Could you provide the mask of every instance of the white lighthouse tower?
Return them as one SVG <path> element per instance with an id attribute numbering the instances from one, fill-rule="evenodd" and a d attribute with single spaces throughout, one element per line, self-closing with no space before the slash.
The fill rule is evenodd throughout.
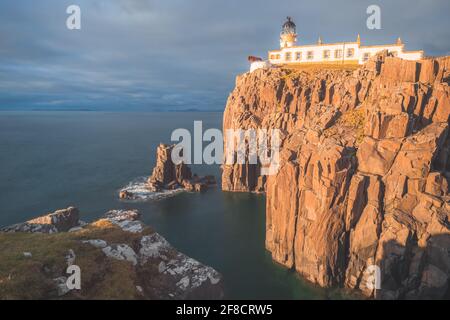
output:
<path id="1" fill-rule="evenodd" d="M 281 49 L 286 48 L 292 47 L 296 45 L 297 37 L 296 30 L 296 26 L 291 17 L 287 17 L 287 21 L 283 24 L 281 33 L 280 34 L 280 45 Z"/>

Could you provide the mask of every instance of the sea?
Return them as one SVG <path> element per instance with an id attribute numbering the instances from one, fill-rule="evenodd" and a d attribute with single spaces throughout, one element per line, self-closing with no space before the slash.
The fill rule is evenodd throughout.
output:
<path id="1" fill-rule="evenodd" d="M 218 270 L 224 276 L 225 298 L 232 299 L 339 299 L 343 297 L 338 289 L 323 289 L 306 282 L 294 272 L 272 261 L 270 253 L 265 250 L 265 196 L 256 194 L 222 192 L 220 188 L 220 165 L 191 165 L 192 171 L 202 175 L 213 174 L 218 181 L 218 185 L 204 193 L 179 192 L 133 201 L 122 201 L 118 199 L 118 191 L 125 187 L 139 188 L 140 184 L 150 175 L 155 162 L 156 147 L 161 143 L 171 143 L 171 134 L 176 129 L 183 128 L 193 131 L 195 121 L 202 121 L 203 129 L 222 128 L 222 112 L 107 112 L 85 111 L 0 111 L 0 226 L 6 226 L 70 206 L 79 208 L 82 220 L 92 221 L 112 209 L 137 209 L 142 215 L 142 220 L 162 235 L 177 249 L 193 258 Z"/>

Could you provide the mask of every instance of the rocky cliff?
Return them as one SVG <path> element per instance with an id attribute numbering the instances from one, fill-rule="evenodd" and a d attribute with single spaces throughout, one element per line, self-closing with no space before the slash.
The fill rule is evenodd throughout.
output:
<path id="1" fill-rule="evenodd" d="M 275 68 L 247 73 L 237 77 L 236 86 L 229 97 L 223 120 L 223 129 L 276 128 L 282 131 L 281 167 L 277 174 L 265 177 L 260 175 L 260 165 L 223 165 L 222 188 L 227 191 L 266 191 L 266 246 L 275 261 L 296 270 L 307 279 L 322 286 L 339 286 L 360 290 L 367 296 L 395 299 L 406 298 L 440 298 L 449 295 L 450 261 L 450 199 L 449 195 L 450 159 L 449 117 L 450 111 L 450 57 L 413 61 L 407 61 L 392 57 L 385 52 L 378 55 L 357 70 L 293 69 Z M 369 286 L 372 268 L 380 268 L 381 284 L 378 291 Z"/>

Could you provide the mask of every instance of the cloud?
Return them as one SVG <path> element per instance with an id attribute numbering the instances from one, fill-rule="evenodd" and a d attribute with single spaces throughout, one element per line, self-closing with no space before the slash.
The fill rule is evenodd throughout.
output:
<path id="1" fill-rule="evenodd" d="M 250 54 L 266 56 L 267 50 L 277 48 L 279 28 L 287 14 L 293 16 L 298 26 L 299 41 L 305 43 L 315 42 L 320 34 L 325 41 L 353 40 L 359 32 L 364 43 L 390 43 L 400 35 L 410 49 L 424 49 L 428 55 L 441 55 L 450 53 L 450 22 L 447 17 L 450 7 L 449 0 L 417 1 L 413 4 L 408 0 L 386 1 L 375 1 L 382 9 L 382 30 L 369 31 L 365 26 L 367 6 L 374 0 L 317 1 L 207 0 L 114 0 L 82 0 L 74 1 L 49 0 L 31 1 L 1 0 L 0 6 L 0 109 L 69 108 L 111 109 L 116 110 L 219 109 L 223 107 L 236 75 L 247 70 L 246 57 Z M 82 12 L 82 30 L 70 31 L 65 26 L 67 6 L 75 2 L 80 5 Z"/>

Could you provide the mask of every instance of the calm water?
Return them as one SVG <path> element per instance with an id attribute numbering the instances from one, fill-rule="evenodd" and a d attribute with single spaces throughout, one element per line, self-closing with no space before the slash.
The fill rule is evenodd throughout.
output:
<path id="1" fill-rule="evenodd" d="M 169 143 L 172 130 L 179 128 L 193 129 L 193 120 L 202 120 L 204 129 L 222 127 L 222 113 L 123 113 L 81 112 L 0 112 L 0 226 L 7 225 L 23 221 L 41 214 L 72 205 L 80 209 L 83 219 L 88 221 L 97 218 L 109 209 L 132 208 L 139 209 L 145 222 L 151 225 L 181 251 L 198 260 L 215 268 L 225 276 L 226 298 L 273 299 L 321 299 L 335 296 L 336 292 L 328 292 L 306 284 L 292 272 L 273 263 L 269 255 L 264 248 L 265 226 L 265 201 L 262 195 L 225 193 L 217 189 L 201 194 L 183 193 L 164 200 L 139 203 L 125 203 L 117 200 L 116 194 L 119 189 L 137 177 L 149 175 L 155 162 L 155 148 L 161 142 Z M 219 166 L 193 166 L 193 171 L 203 174 L 210 173 L 220 178 Z"/>

